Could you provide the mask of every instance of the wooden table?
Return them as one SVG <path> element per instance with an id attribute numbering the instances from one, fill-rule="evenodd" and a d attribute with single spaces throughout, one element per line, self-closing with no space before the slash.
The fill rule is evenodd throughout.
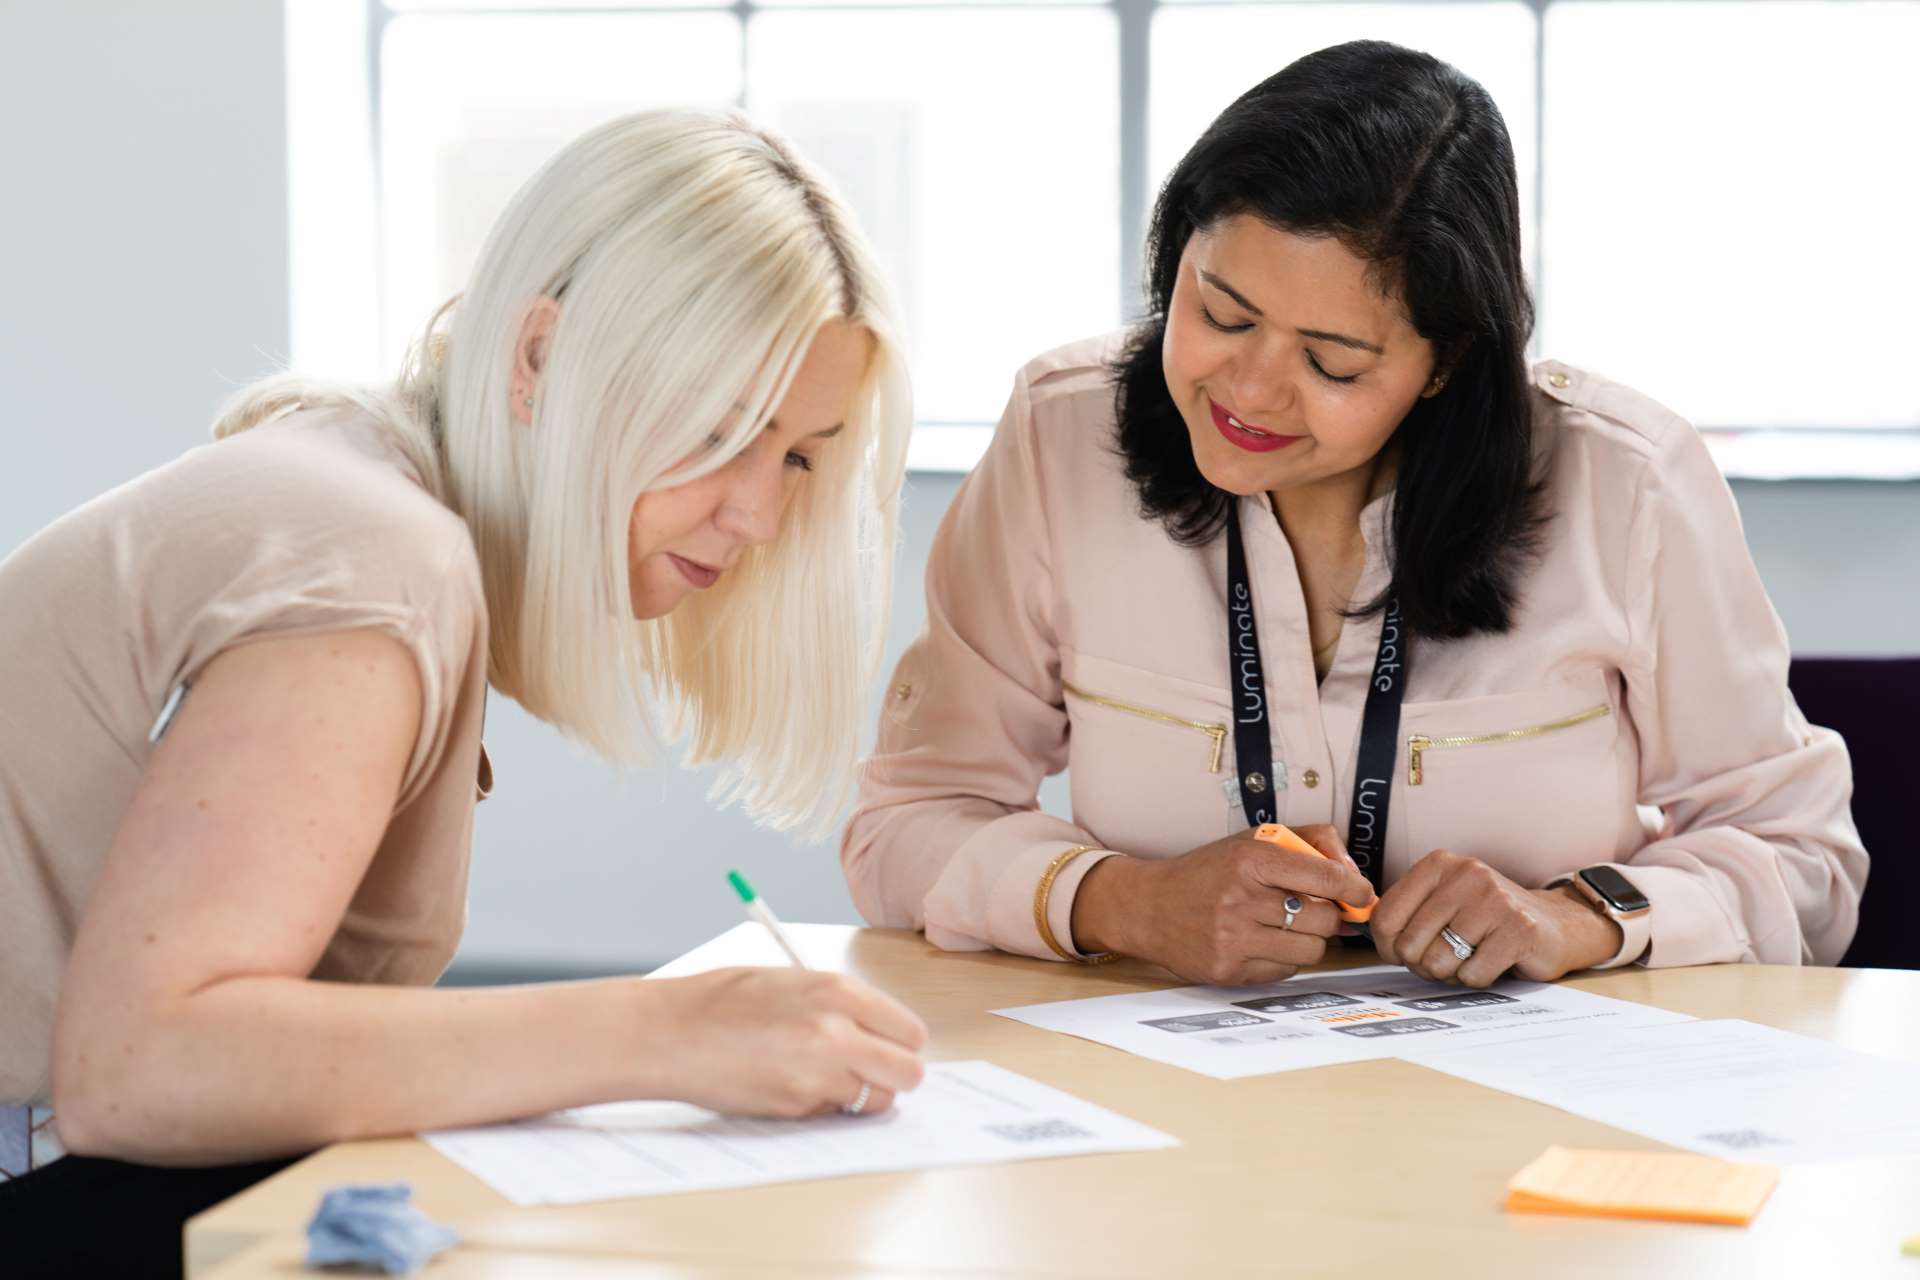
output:
<path id="1" fill-rule="evenodd" d="M 564 1207 L 518 1208 L 416 1139 L 353 1143 L 331 1147 L 190 1221 L 186 1235 L 188 1275 L 222 1280 L 298 1274 L 306 1223 L 325 1188 L 347 1182 L 410 1179 L 422 1210 L 461 1231 L 465 1244 L 435 1260 L 427 1277 L 953 1276 L 1140 1277 L 1371 1274 L 1425 1280 L 1434 1277 L 1920 1276 L 1920 1258 L 1901 1258 L 1900 1241 L 1920 1231 L 1920 1156 L 1794 1168 L 1750 1229 L 1507 1214 L 1499 1208 L 1506 1180 L 1550 1143 L 1656 1150 L 1660 1144 L 1400 1061 L 1377 1061 L 1223 1082 L 988 1014 L 992 1008 L 1177 985 L 1162 971 L 1130 962 L 1090 969 L 987 953 L 941 953 L 910 932 L 790 925 L 811 965 L 853 972 L 906 1002 L 931 1026 L 930 1060 L 985 1058 L 1178 1136 L 1179 1149 L 842 1179 Z M 1630 969 L 1576 979 L 1571 986 L 1706 1017 L 1742 1017 L 1920 1063 L 1920 973 L 1732 965 L 1665 971 Z M 743 925 L 675 962 L 662 975 L 782 960 L 757 927 Z M 1345 966 L 1372 960 L 1364 951 L 1342 956 Z"/>

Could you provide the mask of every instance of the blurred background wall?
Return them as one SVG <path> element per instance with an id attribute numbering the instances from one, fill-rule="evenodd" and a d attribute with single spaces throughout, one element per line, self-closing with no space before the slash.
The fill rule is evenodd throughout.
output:
<path id="1" fill-rule="evenodd" d="M 439 0 L 400 10 L 353 0 L 0 0 L 0 554 L 70 507 L 198 443 L 224 395 L 290 359 L 319 371 L 378 377 L 417 318 L 455 282 L 502 199 L 558 142 L 597 118 L 661 101 L 746 104 L 791 131 L 846 187 L 908 293 L 926 424 L 910 486 L 890 649 L 896 655 L 923 623 L 919 576 L 937 524 L 1024 357 L 1119 322 L 1147 193 L 1207 118 L 1259 75 L 1320 44 L 1372 32 L 1433 48 L 1487 82 L 1513 126 L 1539 258 L 1545 352 L 1632 379 L 1719 432 L 1755 557 L 1799 653 L 1920 653 L 1920 399 L 1915 210 L 1920 207 L 1920 88 L 1848 61 L 1820 69 L 1822 40 L 1873 61 L 1920 47 L 1920 2 L 1871 0 L 1205 5 L 1100 4 L 765 8 L 743 42 L 737 10 L 607 14 L 453 13 Z M 704 804 L 704 779 L 668 767 L 622 781 L 498 698 L 488 728 L 500 787 L 479 812 L 469 934 L 455 969 L 462 978 L 533 977 L 651 967 L 739 921 L 723 870 L 741 866 L 789 919 L 855 921 L 832 846 L 802 846 Z M 1128 92 L 1151 67 L 1154 107 Z"/>

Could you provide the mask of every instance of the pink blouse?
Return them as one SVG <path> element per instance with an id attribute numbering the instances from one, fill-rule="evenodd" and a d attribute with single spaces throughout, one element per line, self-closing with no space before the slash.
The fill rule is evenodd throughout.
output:
<path id="1" fill-rule="evenodd" d="M 1630 388 L 1552 361 L 1534 370 L 1537 445 L 1552 513 L 1508 633 L 1413 644 L 1384 859 L 1387 884 L 1439 847 L 1479 858 L 1523 886 L 1537 887 L 1595 863 L 1615 864 L 1653 904 L 1640 945 L 1620 957 L 1663 967 L 1718 962 L 1835 963 L 1852 937 L 1868 862 L 1850 815 L 1850 760 L 1836 733 L 1809 726 L 1785 686 L 1789 646 L 1747 551 L 1732 495 L 1696 431 Z M 1172 857 L 1246 827 L 1234 767 L 1226 642 L 1225 541 L 1184 549 L 1143 516 L 1115 448 L 1110 336 L 1049 352 L 1022 369 L 992 445 L 947 512 L 927 569 L 927 627 L 900 659 L 841 854 L 856 905 L 871 924 L 922 929 L 936 946 L 1052 956 L 1033 920 L 1035 889 L 1049 863 L 1071 845 L 1098 846 L 1061 872 L 1049 895 L 1049 925 L 1066 946 L 1077 884 L 1102 856 Z M 1382 625 L 1378 616 L 1346 624 L 1325 682 L 1315 682 L 1304 601 L 1287 538 L 1258 496 L 1240 507 L 1267 681 L 1278 816 L 1286 824 L 1347 823 L 1362 708 Z M 1390 493 L 1362 512 L 1367 557 L 1355 598 L 1372 599 L 1386 583 Z M 1068 770 L 1073 820 L 1038 811 L 1039 780 Z"/>

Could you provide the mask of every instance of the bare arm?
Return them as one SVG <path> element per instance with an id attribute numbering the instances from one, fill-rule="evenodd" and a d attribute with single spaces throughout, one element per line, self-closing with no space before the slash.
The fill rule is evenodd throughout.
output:
<path id="1" fill-rule="evenodd" d="M 798 1114 L 850 1099 L 863 1079 L 888 1092 L 917 1083 L 923 1027 L 888 998 L 833 975 L 733 972 L 656 983 L 625 979 L 494 990 L 409 989 L 308 981 L 382 838 L 418 727 L 421 699 L 414 663 L 399 642 L 373 632 L 259 641 L 221 654 L 200 675 L 129 805 L 83 919 L 60 999 L 54 1042 L 54 1106 L 68 1149 L 160 1163 L 198 1164 L 298 1151 L 340 1139 L 478 1122 L 624 1097 L 678 1097 L 728 1109 Z"/>

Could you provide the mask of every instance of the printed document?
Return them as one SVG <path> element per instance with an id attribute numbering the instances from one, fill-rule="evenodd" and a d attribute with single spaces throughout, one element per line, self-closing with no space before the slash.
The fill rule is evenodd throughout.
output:
<path id="1" fill-rule="evenodd" d="M 1599 1027 L 1640 1027 L 1692 1021 L 1687 1015 L 1549 984 L 1505 979 L 1482 991 L 1424 981 L 1400 966 L 1378 966 L 1323 974 L 1310 974 L 1259 987 L 1227 988 L 1201 986 L 1067 1001 L 993 1011 L 1014 1020 L 1105 1044 L 1215 1078 L 1228 1079 L 1379 1058 L 1417 1060 L 1467 1044 L 1499 1045 Z"/>
<path id="2" fill-rule="evenodd" d="M 785 1120 L 726 1117 L 680 1103 L 639 1102 L 587 1107 L 514 1123 L 424 1134 L 423 1139 L 519 1205 L 563 1204 L 841 1176 L 1178 1146 L 1175 1138 L 982 1060 L 929 1064 L 923 1083 L 884 1113 Z"/>
<path id="3" fill-rule="evenodd" d="M 1715 1020 L 1541 1039 L 1521 1047 L 1458 1047 L 1456 1052 L 1420 1058 L 1422 1065 L 1688 1150 L 1778 1164 L 1920 1152 L 1920 1067 L 1847 1049 L 1829 1042 L 1739 1020 Z"/>

